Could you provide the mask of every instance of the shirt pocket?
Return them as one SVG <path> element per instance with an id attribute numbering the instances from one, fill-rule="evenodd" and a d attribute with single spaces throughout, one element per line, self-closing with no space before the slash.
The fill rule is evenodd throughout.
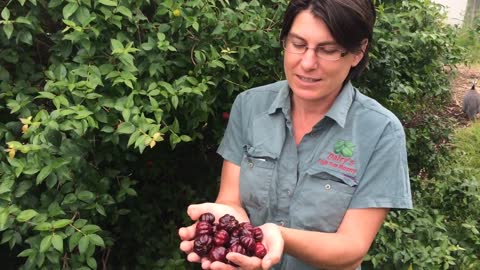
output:
<path id="1" fill-rule="evenodd" d="M 277 162 L 277 158 L 273 157 L 270 153 L 250 146 L 246 146 L 240 167 L 240 189 L 241 199 L 244 206 L 249 215 L 251 223 L 257 226 L 265 223 L 268 215 L 270 188 L 274 175 Z"/>
<path id="2" fill-rule="evenodd" d="M 296 219 L 292 221 L 303 229 L 316 231 L 329 232 L 336 232 L 347 210 L 357 185 L 354 181 L 346 177 L 340 172 L 333 171 L 326 169 L 322 166 L 314 165 L 306 171 L 304 182 L 301 186 L 301 190 L 294 210 Z"/>

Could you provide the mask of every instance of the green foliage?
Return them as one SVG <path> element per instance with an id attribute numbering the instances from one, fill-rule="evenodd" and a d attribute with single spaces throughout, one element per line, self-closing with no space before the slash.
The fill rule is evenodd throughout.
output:
<path id="1" fill-rule="evenodd" d="M 439 114 L 441 107 L 450 101 L 449 77 L 445 74 L 445 69 L 454 69 L 454 65 L 462 61 L 462 49 L 455 44 L 455 30 L 444 23 L 445 15 L 440 6 L 430 1 L 420 0 L 413 1 L 393 1 L 393 4 L 379 4 L 378 9 L 378 19 L 374 35 L 375 38 L 368 71 L 358 83 L 367 93 L 392 110 L 402 121 L 406 130 L 411 175 L 416 175 L 422 172 L 429 174 L 436 171 L 439 158 L 446 152 L 445 143 L 448 139 L 451 124 L 449 120 Z"/>
<path id="2" fill-rule="evenodd" d="M 479 16 L 474 20 L 470 24 L 466 23 L 457 29 L 458 33 L 457 38 L 457 43 L 461 46 L 465 48 L 466 57 L 467 63 L 472 64 L 480 64 L 480 16 Z"/>
<path id="3" fill-rule="evenodd" d="M 0 155 L 0 230 L 13 255 L 24 261 L 22 269 L 95 269 L 100 265 L 114 265 L 118 268 L 174 269 L 183 264 L 175 231 L 179 224 L 188 223 L 183 214 L 187 203 L 204 198 L 189 187 L 204 182 L 198 189 L 205 191 L 216 186 L 213 175 L 206 170 L 186 179 L 176 178 L 185 167 L 205 168 L 202 163 L 218 169 L 214 161 L 205 161 L 206 154 L 214 148 L 223 132 L 226 121 L 217 116 L 228 110 L 234 96 L 243 90 L 281 77 L 280 50 L 277 39 L 284 1 L 147 1 L 105 0 L 55 1 L 13 0 L 1 3 L 0 40 L 0 137 L 2 148 Z M 139 171 L 146 169 L 140 161 L 155 163 L 161 173 L 144 176 Z M 192 143 L 199 144 L 198 153 L 179 154 L 175 149 Z M 169 163 L 190 155 L 199 158 L 182 167 Z M 180 202 L 174 187 L 187 192 Z M 144 157 L 154 149 L 158 152 L 148 160 Z M 130 253 L 121 257 L 123 247 Z M 131 257 L 133 250 L 138 250 L 138 256 Z M 131 228 L 136 230 L 128 237 Z M 148 245 L 141 249 L 134 246 Z"/>
<path id="4" fill-rule="evenodd" d="M 460 156 L 462 161 L 462 166 L 468 168 L 480 168 L 479 150 L 478 146 L 480 145 L 480 122 L 475 122 L 469 127 L 456 130 L 455 135 L 453 141 L 456 147 L 456 154 Z M 475 176 L 480 180 L 480 175 Z"/>
<path id="5" fill-rule="evenodd" d="M 395 269 L 406 269 L 411 265 L 415 269 L 478 269 L 480 265 L 480 260 L 478 252 L 480 248 L 480 235 L 478 219 L 480 212 L 480 169 L 479 165 L 480 155 L 478 148 L 480 141 L 480 125 L 477 123 L 470 127 L 458 130 L 453 138 L 452 158 L 442 163 L 437 172 L 432 178 L 414 178 L 415 189 L 415 209 L 407 212 L 392 212 L 375 241 L 374 248 L 368 259 L 374 269 L 384 269 L 395 265 Z"/>

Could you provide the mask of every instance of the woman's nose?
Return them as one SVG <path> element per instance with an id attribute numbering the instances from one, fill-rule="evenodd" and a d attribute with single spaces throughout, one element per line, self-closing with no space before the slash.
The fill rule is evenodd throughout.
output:
<path id="1" fill-rule="evenodd" d="M 314 69 L 318 67 L 318 58 L 316 54 L 314 49 L 310 49 L 310 47 L 303 55 L 301 61 L 301 65 L 304 69 L 309 70 Z"/>

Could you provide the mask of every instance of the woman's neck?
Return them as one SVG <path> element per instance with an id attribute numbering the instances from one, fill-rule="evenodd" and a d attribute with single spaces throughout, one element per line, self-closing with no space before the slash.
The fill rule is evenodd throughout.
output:
<path id="1" fill-rule="evenodd" d="M 311 132 L 313 128 L 319 121 L 323 119 L 326 114 L 333 104 L 336 97 L 328 97 L 324 99 L 314 100 L 306 100 L 298 98 L 293 95 L 291 101 L 291 109 L 292 115 L 293 129 L 295 140 L 298 146 L 305 134 Z"/>

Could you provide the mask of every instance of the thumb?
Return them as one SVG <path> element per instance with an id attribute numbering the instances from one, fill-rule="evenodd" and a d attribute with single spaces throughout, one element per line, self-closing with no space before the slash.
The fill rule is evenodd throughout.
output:
<path id="1" fill-rule="evenodd" d="M 273 264 L 271 260 L 272 259 L 266 258 L 268 259 L 263 259 L 262 262 L 262 269 L 268 270 L 269 269 L 273 266 Z"/>
<path id="2" fill-rule="evenodd" d="M 192 204 L 188 206 L 187 211 L 188 216 L 193 220 L 198 220 L 198 219 L 203 213 L 208 212 L 209 206 L 210 208 L 211 203 L 203 203 L 201 204 Z"/>
<path id="3" fill-rule="evenodd" d="M 279 243 L 272 246 L 271 247 L 271 248 L 262 260 L 262 269 L 269 269 L 280 262 L 282 257 L 283 249 L 283 243 Z"/>

